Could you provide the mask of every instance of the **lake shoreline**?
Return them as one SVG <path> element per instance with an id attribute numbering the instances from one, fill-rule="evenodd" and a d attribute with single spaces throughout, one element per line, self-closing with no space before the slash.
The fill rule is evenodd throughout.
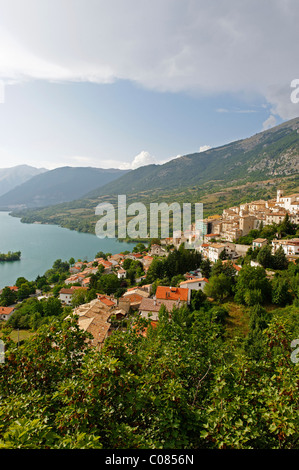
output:
<path id="1" fill-rule="evenodd" d="M 80 232 L 62 227 L 52 224 L 45 224 L 21 223 L 20 218 L 10 216 L 8 211 L 0 211 L 0 252 L 17 251 L 21 251 L 22 256 L 18 263 L 6 263 L 4 262 L 0 264 L 0 289 L 8 285 L 13 285 L 18 277 L 22 276 L 30 281 L 35 280 L 38 275 L 43 275 L 47 270 L 51 268 L 54 262 L 59 259 L 66 261 L 73 257 L 76 259 L 89 260 L 94 259 L 95 255 L 100 251 L 107 253 L 116 254 L 125 251 L 131 252 L 136 243 L 134 242 L 127 242 L 116 239 L 100 239 L 94 234 Z"/>
<path id="2" fill-rule="evenodd" d="M 37 221 L 31 222 L 23 221 L 21 216 L 17 215 L 13 215 L 13 213 L 9 213 L 10 216 L 16 218 L 20 219 L 20 222 L 24 224 L 29 224 L 46 225 L 51 225 L 55 226 L 72 231 L 74 231 L 80 233 L 86 233 L 92 235 L 97 236 L 95 233 L 91 232 L 84 232 L 79 230 L 75 228 L 72 228 L 66 227 L 60 224 L 56 224 L 54 223 Z M 130 243 L 134 244 L 138 243 L 142 243 L 146 244 L 149 243 L 150 239 L 149 237 L 145 239 L 146 238 L 131 238 L 127 237 L 125 238 L 117 238 L 117 239 L 120 243 L 124 242 L 125 243 Z M 9 212 L 7 211 L 2 211 L 0 209 L 0 212 Z"/>

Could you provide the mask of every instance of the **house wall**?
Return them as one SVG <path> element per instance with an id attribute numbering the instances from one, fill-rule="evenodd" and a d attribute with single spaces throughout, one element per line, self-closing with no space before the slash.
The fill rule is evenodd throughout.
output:
<path id="1" fill-rule="evenodd" d="M 159 313 L 157 312 L 141 311 L 139 311 L 140 315 L 144 318 L 148 319 L 149 318 L 154 321 L 158 321 L 159 319 Z"/>

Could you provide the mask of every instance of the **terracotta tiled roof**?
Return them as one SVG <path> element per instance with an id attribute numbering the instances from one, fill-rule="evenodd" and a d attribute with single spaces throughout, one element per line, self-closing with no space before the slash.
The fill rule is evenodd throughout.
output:
<path id="1" fill-rule="evenodd" d="M 115 302 L 114 302 L 110 299 L 105 296 L 98 296 L 98 300 L 105 304 L 105 305 L 110 306 L 114 306 L 115 304 Z"/>
<path id="2" fill-rule="evenodd" d="M 187 301 L 188 299 L 188 289 L 186 288 L 175 287 L 163 286 L 158 286 L 156 290 L 156 297 L 157 299 L 176 300 Z"/>
<path id="3" fill-rule="evenodd" d="M 127 294 L 124 298 L 126 299 L 124 300 L 129 300 L 131 304 L 136 304 L 141 303 L 142 299 L 144 298 L 143 296 L 136 293 L 130 293 L 132 294 Z"/>
<path id="4" fill-rule="evenodd" d="M 59 293 L 62 294 L 68 294 L 70 295 L 74 294 L 74 290 L 72 289 L 62 288 Z"/>
<path id="5" fill-rule="evenodd" d="M 181 282 L 180 285 L 193 283 L 198 282 L 209 282 L 208 279 L 203 277 L 204 278 L 195 278 Z"/>
<path id="6" fill-rule="evenodd" d="M 0 307 L 0 315 L 9 315 L 14 309 L 14 307 Z"/>
<path id="7" fill-rule="evenodd" d="M 147 298 L 143 298 L 140 305 L 139 310 L 140 311 L 155 312 L 159 312 L 160 309 L 162 305 L 165 305 L 166 309 L 170 312 L 172 311 L 173 307 L 177 307 L 177 301 L 171 300 L 167 300 Z"/>
<path id="8" fill-rule="evenodd" d="M 91 341 L 91 345 L 97 348 L 101 347 L 101 346 L 108 334 L 111 324 L 107 322 L 111 315 L 111 311 L 103 304 L 96 299 L 87 304 L 83 304 L 75 310 L 75 314 L 79 316 L 78 320 L 78 324 L 80 328 L 92 334 L 93 338 Z"/>

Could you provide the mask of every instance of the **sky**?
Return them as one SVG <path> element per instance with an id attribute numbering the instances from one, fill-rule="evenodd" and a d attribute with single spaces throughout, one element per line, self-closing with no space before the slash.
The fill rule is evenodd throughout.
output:
<path id="1" fill-rule="evenodd" d="M 293 0 L 170 0 L 0 0 L 0 169 L 22 164 L 51 169 L 63 166 L 84 166 L 131 169 L 151 163 L 160 164 L 182 155 L 202 151 L 253 135 L 299 115 L 299 104 L 291 101 L 292 82 L 299 77 L 298 55 L 299 31 L 299 2 Z"/>

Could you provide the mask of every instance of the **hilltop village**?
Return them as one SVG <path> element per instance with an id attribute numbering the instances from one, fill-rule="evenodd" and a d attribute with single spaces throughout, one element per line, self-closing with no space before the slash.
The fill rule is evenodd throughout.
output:
<path id="1" fill-rule="evenodd" d="M 270 257 L 282 253 L 284 263 L 298 263 L 299 255 L 299 238 L 291 234 L 298 235 L 299 207 L 299 194 L 284 196 L 282 190 L 277 190 L 277 199 L 266 201 L 260 200 L 227 209 L 219 216 L 210 217 L 203 221 L 204 237 L 195 254 L 189 250 L 184 250 L 191 259 L 178 269 L 167 276 L 160 275 L 156 267 L 170 256 L 176 256 L 184 242 L 190 242 L 195 236 L 194 227 L 184 236 L 153 240 L 148 247 L 139 242 L 131 253 L 108 254 L 100 253 L 91 261 L 73 260 L 69 263 L 57 260 L 46 275 L 38 278 L 35 283 L 19 278 L 15 286 L 7 286 L 2 290 L 0 298 L 0 319 L 16 327 L 26 327 L 22 313 L 27 300 L 47 303 L 55 301 L 59 311 L 77 315 L 79 328 L 91 333 L 93 337 L 91 344 L 100 350 L 105 340 L 115 329 L 127 326 L 129 317 L 136 314 L 146 319 L 150 319 L 153 325 L 159 320 L 159 312 L 162 305 L 170 312 L 174 309 L 185 305 L 190 307 L 192 299 L 199 290 L 204 295 L 213 293 L 213 289 L 209 289 L 210 276 L 217 265 L 230 266 L 237 277 L 245 265 L 271 267 L 271 262 L 268 266 L 256 256 L 266 246 Z M 266 275 L 271 276 L 272 271 L 268 269 Z M 266 235 L 254 237 L 261 233 Z"/>
<path id="2" fill-rule="evenodd" d="M 239 241 L 253 231 L 260 231 L 264 226 L 280 225 L 287 216 L 291 224 L 299 225 L 299 193 L 284 196 L 283 190 L 277 190 L 277 195 L 276 199 L 254 201 L 225 209 L 221 215 L 215 215 L 201 221 L 201 226 L 203 234 L 203 242 L 198 248 L 201 253 L 212 262 L 216 262 L 219 258 L 221 252 L 225 250 L 230 257 L 235 259 L 245 255 L 248 247 Z M 277 238 L 272 240 L 272 248 L 274 252 L 281 246 L 288 257 L 294 256 L 294 260 L 299 254 L 299 240 L 296 238 L 285 240 L 280 240 L 277 234 Z M 162 241 L 162 244 L 169 244 L 177 247 L 182 243 L 191 242 L 197 237 L 197 228 L 194 223 L 191 229 L 185 236 L 172 237 Z M 262 247 L 269 241 L 265 238 L 252 241 L 254 247 Z"/>

